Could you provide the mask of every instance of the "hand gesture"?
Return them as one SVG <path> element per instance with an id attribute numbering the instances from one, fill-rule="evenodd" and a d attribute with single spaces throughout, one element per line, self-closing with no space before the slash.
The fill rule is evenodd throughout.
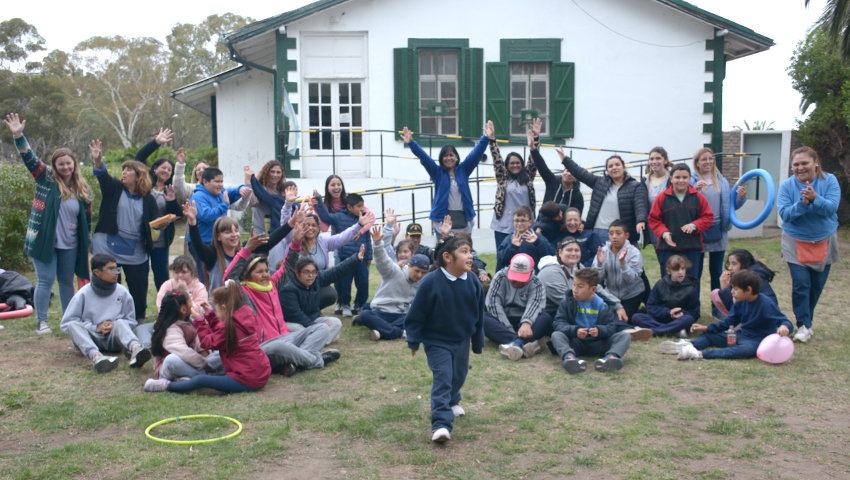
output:
<path id="1" fill-rule="evenodd" d="M 360 249 L 358 253 L 358 258 L 361 262 L 363 260 L 365 252 L 365 245 L 361 244 L 360 247 Z"/>
<path id="2" fill-rule="evenodd" d="M 588 332 L 591 337 L 597 337 L 599 333 L 599 331 L 597 327 L 591 327 Z"/>
<path id="3" fill-rule="evenodd" d="M 167 128 L 165 129 L 161 128 L 158 135 L 155 138 L 158 145 L 162 145 L 171 142 L 173 135 L 172 130 Z"/>
<path id="4" fill-rule="evenodd" d="M 494 125 L 492 121 L 488 120 L 483 129 L 486 136 L 491 140 L 495 140 L 495 130 Z"/>
<path id="5" fill-rule="evenodd" d="M 384 236 L 382 227 L 376 226 L 374 226 L 370 231 L 373 242 L 380 242 L 383 238 Z"/>
<path id="6" fill-rule="evenodd" d="M 517 247 L 521 246 L 523 237 L 521 233 L 517 231 L 516 231 L 512 233 L 511 238 L 511 243 Z"/>
<path id="7" fill-rule="evenodd" d="M 249 240 L 246 243 L 244 247 L 246 249 L 250 252 L 252 252 L 258 247 L 264 244 L 268 243 L 268 236 L 266 232 L 262 232 L 257 235 L 254 234 L 254 229 L 252 226 Z"/>
<path id="8" fill-rule="evenodd" d="M 440 222 L 439 229 L 440 235 L 443 236 L 447 235 L 451 232 L 452 228 L 452 221 L 450 215 L 446 215 L 441 223 Z"/>
<path id="9" fill-rule="evenodd" d="M 241 198 L 248 198 L 251 194 L 252 192 L 250 188 L 246 186 L 242 186 L 244 187 L 240 187 L 239 192 Z"/>
<path id="10" fill-rule="evenodd" d="M 302 223 L 306 220 L 307 212 L 307 206 L 306 202 L 301 202 L 300 207 L 295 210 L 292 215 L 292 220 L 296 223 Z"/>
<path id="11" fill-rule="evenodd" d="M 681 229 L 683 233 L 689 234 L 696 233 L 696 229 L 694 225 L 690 224 L 687 224 L 683 226 L 682 225 Z"/>
<path id="12" fill-rule="evenodd" d="M 744 184 L 739 186 L 736 190 L 738 194 L 741 199 L 745 199 L 747 195 L 747 186 L 748 185 Z"/>
<path id="13" fill-rule="evenodd" d="M 183 216 L 187 218 L 190 225 L 196 225 L 197 208 L 195 204 L 194 200 L 187 200 L 182 207 L 183 211 Z"/>
<path id="14" fill-rule="evenodd" d="M 108 320 L 103 322 L 96 328 L 96 333 L 100 333 L 105 335 L 110 333 L 112 330 L 114 326 L 113 322 Z"/>
<path id="15" fill-rule="evenodd" d="M 100 140 L 92 140 L 89 147 L 93 162 L 96 167 L 100 167 L 102 163 L 102 144 Z"/>
<path id="16" fill-rule="evenodd" d="M 781 336 L 788 336 L 790 333 L 788 328 L 784 324 L 777 329 L 777 334 L 779 334 Z"/>
<path id="17" fill-rule="evenodd" d="M 813 188 L 811 187 L 810 182 L 806 182 L 807 188 L 801 191 L 801 192 L 804 203 L 810 204 L 816 199 L 817 194 Z"/>
<path id="18" fill-rule="evenodd" d="M 535 150 L 536 148 L 536 144 L 535 137 L 532 131 L 528 129 L 527 134 L 527 143 L 530 150 Z"/>
<path id="19" fill-rule="evenodd" d="M 402 136 L 404 143 L 408 144 L 412 142 L 413 141 L 412 132 L 405 126 L 403 130 Z"/>
<path id="20" fill-rule="evenodd" d="M 724 289 L 728 287 L 731 283 L 731 275 L 732 275 L 731 271 L 727 270 L 723 272 L 719 278 L 719 281 L 721 289 Z"/>
<path id="21" fill-rule="evenodd" d="M 222 190 L 222 196 L 223 202 L 229 205 L 231 203 L 229 197 L 227 190 Z"/>
<path id="22" fill-rule="evenodd" d="M 682 308 L 678 307 L 677 307 L 670 310 L 670 314 L 671 318 L 676 319 L 681 317 L 685 314 L 682 312 Z"/>
<path id="23" fill-rule="evenodd" d="M 559 156 L 562 162 L 567 158 L 562 146 L 558 146 L 556 149 L 556 152 Z"/>
<path id="24" fill-rule="evenodd" d="M 285 203 L 290 204 L 294 204 L 298 197 L 298 191 L 297 186 L 293 185 L 289 185 L 284 191 Z"/>
<path id="25" fill-rule="evenodd" d="M 212 306 L 207 302 L 203 302 L 200 306 L 202 310 L 202 314 L 204 315 L 209 312 L 214 310 Z"/>
<path id="26" fill-rule="evenodd" d="M 584 222 L 579 222 L 579 227 L 578 225 L 577 231 L 578 233 L 582 233 L 585 226 Z"/>
<path id="27" fill-rule="evenodd" d="M 8 127 L 12 134 L 15 139 L 19 138 L 23 136 L 23 132 L 25 125 L 26 121 L 21 122 L 17 113 L 7 114 L 5 121 L 4 122 Z"/>
<path id="28" fill-rule="evenodd" d="M 305 231 L 305 226 L 303 222 L 297 222 L 293 228 L 292 232 L 293 236 L 292 241 L 295 243 L 302 243 L 304 237 Z"/>
<path id="29" fill-rule="evenodd" d="M 396 236 L 400 233 L 401 229 L 401 227 L 400 223 L 396 222 L 393 226 L 393 232 L 392 237 L 393 241 L 395 240 Z"/>
<path id="30" fill-rule="evenodd" d="M 397 218 L 392 208 L 387 208 L 385 211 L 386 224 L 392 226 L 394 226 L 396 222 Z"/>
<path id="31" fill-rule="evenodd" d="M 672 236 L 673 235 L 668 232 L 667 231 L 665 235 L 664 233 L 662 238 L 663 238 L 668 245 L 675 248 L 678 245 L 673 241 Z"/>
<path id="32" fill-rule="evenodd" d="M 244 165 L 243 169 L 244 175 L 244 182 L 247 186 L 251 184 L 251 178 L 253 177 L 254 173 L 250 166 L 248 165 Z"/>
<path id="33" fill-rule="evenodd" d="M 706 181 L 704 180 L 699 180 L 694 186 L 695 189 L 698 190 L 703 190 L 707 185 Z"/>
<path id="34" fill-rule="evenodd" d="M 534 136 L 539 137 L 541 133 L 543 124 L 542 119 L 538 118 L 534 119 L 531 125 L 532 131 L 534 135 Z"/>
<path id="35" fill-rule="evenodd" d="M 624 245 L 618 255 L 618 260 L 622 268 L 626 265 L 626 257 L 628 246 Z"/>
<path id="36" fill-rule="evenodd" d="M 181 147 L 177 150 L 176 155 L 176 159 L 178 164 L 185 165 L 186 158 L 186 154 L 183 148 Z"/>
<path id="37" fill-rule="evenodd" d="M 361 226 L 364 226 L 375 221 L 375 215 L 371 212 L 366 212 L 365 214 L 361 215 L 358 221 Z"/>
<path id="38" fill-rule="evenodd" d="M 645 229 L 646 225 L 645 222 L 638 222 L 636 225 L 636 230 L 639 234 L 641 232 Z"/>
<path id="39" fill-rule="evenodd" d="M 587 337 L 588 335 L 588 329 L 586 328 L 581 328 L 577 330 L 577 336 L 579 339 L 583 339 Z"/>
<path id="40" fill-rule="evenodd" d="M 172 201 L 176 199 L 176 195 L 174 190 L 173 185 L 170 184 L 165 187 L 165 192 L 164 196 L 167 202 L 168 201 Z"/>
<path id="41" fill-rule="evenodd" d="M 530 229 L 523 233 L 522 237 L 528 242 L 533 244 L 537 241 L 538 237 L 537 233 Z"/>
<path id="42" fill-rule="evenodd" d="M 605 252 L 604 248 L 600 246 L 597 250 L 597 262 L 600 266 L 604 264 L 605 256 Z"/>

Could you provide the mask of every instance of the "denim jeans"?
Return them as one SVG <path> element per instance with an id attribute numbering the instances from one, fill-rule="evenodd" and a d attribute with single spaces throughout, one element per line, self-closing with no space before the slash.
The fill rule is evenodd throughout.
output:
<path id="1" fill-rule="evenodd" d="M 177 354 L 171 353 L 165 357 L 159 371 L 159 378 L 162 379 L 173 380 L 184 377 L 191 378 L 205 373 L 204 369 L 197 369 L 187 363 Z"/>
<path id="2" fill-rule="evenodd" d="M 821 273 L 803 266 L 789 263 L 789 267 L 792 279 L 792 304 L 798 327 L 803 326 L 810 328 L 812 327 L 813 314 L 818 301 L 828 277 L 831 265 L 827 265 Z"/>
<path id="3" fill-rule="evenodd" d="M 173 381 L 169 383 L 168 390 L 174 392 L 185 392 L 204 388 L 208 388 L 220 391 L 226 393 L 236 393 L 251 392 L 258 389 L 249 387 L 226 375 L 199 375 L 185 381 Z"/>
<path id="4" fill-rule="evenodd" d="M 44 263 L 32 257 L 37 277 L 37 281 L 34 292 L 34 299 L 37 323 L 48 320 L 48 311 L 51 293 L 54 281 L 58 279 L 60 300 L 63 314 L 74 294 L 74 287 L 73 283 L 75 272 L 75 268 L 77 249 L 54 249 L 54 253 L 50 263 Z"/>
<path id="5" fill-rule="evenodd" d="M 737 344 L 732 346 L 728 345 L 727 340 L 727 333 L 714 332 L 716 333 L 703 332 L 692 342 L 693 346 L 698 350 L 702 351 L 704 359 L 713 359 L 717 358 L 728 359 L 734 359 L 751 358 L 755 357 L 761 340 L 752 339 L 744 336 L 739 333 L 737 336 Z M 708 346 L 717 347 L 716 349 L 706 350 Z"/>
<path id="6" fill-rule="evenodd" d="M 162 284 L 166 282 L 169 278 L 168 264 L 169 256 L 169 247 L 163 247 L 161 248 L 154 248 L 150 253 L 150 267 L 153 272 L 154 280 L 157 292 L 158 292 Z"/>
<path id="7" fill-rule="evenodd" d="M 720 284 L 719 279 L 723 272 L 725 254 L 725 250 L 717 252 L 708 252 L 709 256 L 709 269 L 711 290 L 718 289 L 720 288 Z M 698 264 L 697 274 L 696 278 L 701 282 L 701 279 L 704 267 L 704 261 L 706 252 L 701 252 Z"/>
<path id="8" fill-rule="evenodd" d="M 364 259 L 356 270 L 351 274 L 347 275 L 335 284 L 338 295 L 338 301 L 341 306 L 352 306 L 356 308 L 360 308 L 368 300 L 369 292 L 369 275 L 370 267 Z M 352 305 L 351 301 L 352 279 L 357 289 L 356 296 Z M 340 258 L 340 262 L 346 259 Z"/>

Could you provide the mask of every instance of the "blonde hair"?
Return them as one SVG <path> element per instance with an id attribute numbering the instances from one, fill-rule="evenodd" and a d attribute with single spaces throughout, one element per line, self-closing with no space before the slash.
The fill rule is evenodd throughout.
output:
<path id="1" fill-rule="evenodd" d="M 822 179 L 826 178 L 822 169 L 819 161 L 819 157 L 817 153 L 813 148 L 806 146 L 801 146 L 793 151 L 791 156 L 792 162 L 794 157 L 800 154 L 810 156 L 816 163 L 816 176 Z"/>
<path id="2" fill-rule="evenodd" d="M 133 170 L 137 178 L 135 192 L 141 197 L 146 196 L 152 189 L 152 183 L 150 177 L 149 171 L 144 163 L 134 160 L 127 160 L 122 165 L 122 171 L 126 168 Z"/>
<path id="3" fill-rule="evenodd" d="M 699 158 L 706 153 L 710 153 L 714 158 L 714 153 L 711 148 L 705 147 L 697 150 L 693 158 L 693 171 L 700 179 L 704 178 L 700 172 L 698 165 Z M 720 174 L 719 170 L 717 166 L 716 157 L 710 175 L 713 182 L 713 186 L 716 192 L 720 194 L 720 187 L 718 179 L 718 175 Z"/>
<path id="4" fill-rule="evenodd" d="M 67 148 L 59 148 L 53 154 L 51 160 L 51 165 L 53 172 L 54 181 L 58 187 L 63 201 L 73 197 L 81 201 L 88 203 L 92 201 L 92 192 L 90 187 L 85 179 L 81 174 L 75 156 L 71 150 Z M 69 156 L 73 160 L 74 169 L 70 177 L 69 184 L 66 184 L 65 180 L 57 173 L 56 166 L 56 162 L 60 157 Z"/>
<path id="5" fill-rule="evenodd" d="M 218 238 L 219 233 L 230 232 L 234 226 L 239 232 L 239 226 L 237 222 L 231 218 L 224 215 L 216 220 L 213 227 L 213 233 L 212 244 L 216 250 L 218 265 L 223 275 L 227 267 L 225 261 L 225 256 L 224 249 Z M 235 254 L 239 252 L 242 246 L 237 245 Z"/>

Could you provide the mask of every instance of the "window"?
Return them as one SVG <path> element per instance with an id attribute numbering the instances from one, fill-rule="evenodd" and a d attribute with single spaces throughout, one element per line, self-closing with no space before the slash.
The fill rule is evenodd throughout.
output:
<path id="1" fill-rule="evenodd" d="M 313 130 L 309 136 L 309 150 L 333 150 L 333 130 L 339 130 L 339 144 L 336 148 L 340 150 L 363 150 L 363 132 L 354 132 L 348 129 L 363 129 L 362 82 L 333 81 L 331 82 L 308 82 L 308 99 L 309 129 Z"/>
<path id="2" fill-rule="evenodd" d="M 467 39 L 408 39 L 408 48 L 394 48 L 395 120 L 395 129 L 400 132 L 405 126 L 424 136 L 416 137 L 419 142 L 428 141 L 429 145 L 438 146 L 448 143 L 459 145 L 472 142 L 468 140 L 457 139 L 458 136 L 477 139 L 481 134 L 481 129 L 484 123 L 483 112 L 483 96 L 484 74 L 483 49 L 469 48 Z M 429 138 L 426 134 L 439 135 Z M 442 135 L 454 137 L 447 139 Z"/>
<path id="3" fill-rule="evenodd" d="M 309 83 L 308 90 L 309 130 L 316 130 L 310 134 L 310 148 L 314 150 L 332 150 L 332 108 L 331 83 Z"/>
<path id="4" fill-rule="evenodd" d="M 548 63 L 542 62 L 510 62 L 511 74 L 511 136 L 521 136 L 525 135 L 535 117 L 539 117 L 543 122 L 541 136 L 548 136 L 548 122 L 549 118 L 548 111 L 549 74 Z"/>

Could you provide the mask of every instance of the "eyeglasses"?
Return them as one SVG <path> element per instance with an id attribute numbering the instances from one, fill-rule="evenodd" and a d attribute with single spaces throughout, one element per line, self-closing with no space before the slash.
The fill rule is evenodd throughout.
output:
<path id="1" fill-rule="evenodd" d="M 513 222 L 515 224 L 525 224 L 530 223 L 530 220 L 526 220 L 514 219 Z"/>
<path id="2" fill-rule="evenodd" d="M 121 274 L 122 272 L 122 267 L 115 267 L 117 268 L 103 269 L 99 269 L 99 270 L 112 273 L 113 274 Z"/>
<path id="3" fill-rule="evenodd" d="M 317 271 L 314 270 L 310 271 L 300 271 L 299 273 L 306 276 L 311 277 L 315 277 L 320 273 Z"/>

